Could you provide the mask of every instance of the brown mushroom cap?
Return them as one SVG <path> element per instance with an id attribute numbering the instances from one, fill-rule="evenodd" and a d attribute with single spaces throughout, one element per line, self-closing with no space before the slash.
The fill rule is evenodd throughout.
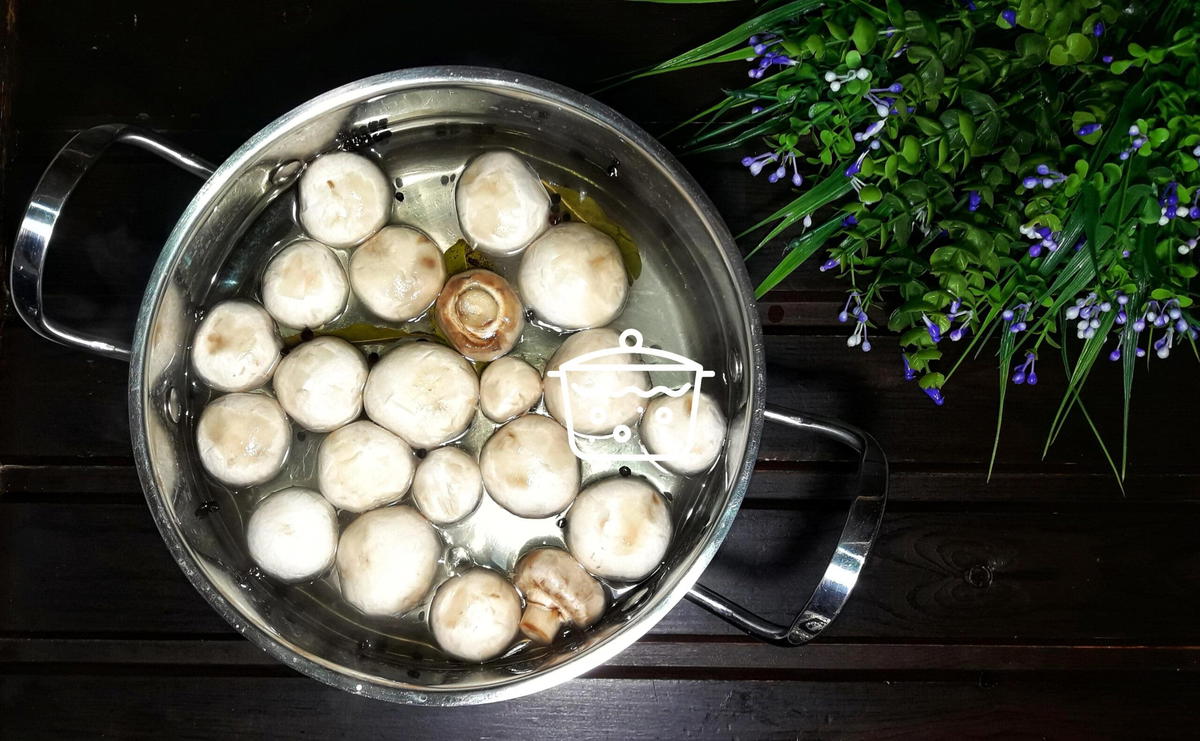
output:
<path id="1" fill-rule="evenodd" d="M 526 607 L 520 625 L 521 631 L 534 642 L 551 643 L 564 624 L 572 624 L 584 629 L 593 625 L 603 614 L 606 604 L 604 591 L 600 583 L 593 577 L 567 552 L 558 548 L 548 547 L 533 550 L 521 558 L 516 567 L 515 585 L 525 595 Z"/>
<path id="2" fill-rule="evenodd" d="M 524 307 L 507 281 L 496 273 L 482 269 L 473 269 L 455 275 L 447 281 L 437 299 L 435 314 L 437 325 L 456 349 L 470 360 L 487 362 L 503 356 L 513 348 L 524 327 Z"/>

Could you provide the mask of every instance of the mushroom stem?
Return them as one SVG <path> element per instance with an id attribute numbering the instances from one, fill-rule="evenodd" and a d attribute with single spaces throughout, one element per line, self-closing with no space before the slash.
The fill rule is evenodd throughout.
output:
<path id="1" fill-rule="evenodd" d="M 530 601 L 522 616 L 520 628 L 524 635 L 537 643 L 548 644 L 552 642 L 559 632 L 565 621 L 562 615 L 557 609 Z"/>

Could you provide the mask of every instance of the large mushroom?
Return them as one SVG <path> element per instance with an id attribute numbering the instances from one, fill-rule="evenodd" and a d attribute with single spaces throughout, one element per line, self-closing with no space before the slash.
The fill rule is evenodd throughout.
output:
<path id="1" fill-rule="evenodd" d="M 606 607 L 606 598 L 602 585 L 593 577 L 567 552 L 558 548 L 546 547 L 531 551 L 522 557 L 516 567 L 515 584 L 525 597 L 526 607 L 521 619 L 520 630 L 531 640 L 544 644 L 551 643 L 565 626 L 572 625 L 581 628 L 588 628 L 600 619 Z"/>
<path id="2" fill-rule="evenodd" d="M 672 525 L 668 506 L 664 498 L 651 484 L 640 478 L 614 477 L 591 484 L 580 493 L 567 516 L 567 543 L 571 552 L 588 571 L 599 577 L 622 581 L 637 581 L 650 574 L 662 561 L 671 539 Z"/>
<path id="3" fill-rule="evenodd" d="M 485 488 L 497 503 L 520 517 L 541 518 L 557 514 L 571 504 L 579 490 L 580 477 L 579 462 L 571 450 L 566 430 L 552 419 L 536 414 L 529 414 L 518 418 L 497 430 L 485 444 L 480 457 L 480 467 Z"/>
<path id="4" fill-rule="evenodd" d="M 334 431 L 322 442 L 318 454 L 318 486 L 325 497 L 337 508 L 352 512 L 361 512 L 399 501 L 407 493 L 414 476 L 414 456 L 408 445 L 399 437 L 369 421 L 361 420 Z"/>
<path id="5" fill-rule="evenodd" d="M 271 316 L 258 304 L 243 300 L 229 300 L 217 304 L 210 309 L 198 328 L 192 345 L 192 364 L 201 381 L 218 391 L 229 392 L 247 391 L 260 387 L 269 380 L 279 360 L 282 343 Z"/>
<path id="6" fill-rule="evenodd" d="M 387 321 L 402 322 L 421 316 L 434 302 L 446 281 L 446 270 L 441 250 L 429 237 L 414 228 L 403 226 L 390 226 L 381 230 L 373 237 L 356 249 L 350 260 L 350 280 L 355 293 L 371 312 Z"/>
<path id="7" fill-rule="evenodd" d="M 371 511 L 359 516 L 342 533 L 337 549 L 336 564 L 342 593 L 347 602 L 365 614 L 377 616 L 397 616 L 411 609 L 421 602 L 432 586 L 443 550 L 443 543 L 434 528 L 415 510 L 407 506 L 396 506 Z"/>
<path id="8" fill-rule="evenodd" d="M 479 392 L 478 378 L 469 363 L 455 351 L 436 343 L 415 341 L 406 343 L 386 354 L 370 371 L 364 391 L 364 406 L 371 419 L 403 438 L 414 448 L 434 448 L 462 434 L 474 418 Z"/>
<path id="9" fill-rule="evenodd" d="M 548 194 L 536 174 L 521 158 L 509 151 L 494 151 L 479 155 L 464 169 L 456 187 L 456 204 L 461 230 L 468 241 L 480 251 L 499 255 L 519 253 L 548 225 L 550 206 Z"/>
<path id="10" fill-rule="evenodd" d="M 660 463 L 674 472 L 687 475 L 703 472 L 711 466 L 720 453 L 726 435 L 726 421 L 715 400 L 709 394 L 689 392 L 677 397 L 661 395 L 650 402 L 640 424 L 641 439 L 651 453 L 663 457 Z"/>
<path id="11" fill-rule="evenodd" d="M 559 377 L 546 377 L 544 391 L 547 412 L 566 426 L 570 412 L 570 426 L 575 432 L 590 435 L 611 434 L 618 425 L 632 425 L 642 413 L 646 400 L 636 392 L 650 390 L 649 378 L 645 372 L 634 370 L 582 370 L 577 368 L 569 370 Z M 593 352 L 620 347 L 619 335 L 613 330 L 604 328 L 583 331 L 568 337 L 551 358 L 546 368 L 547 372 L 558 370 L 566 363 Z M 609 366 L 635 364 L 631 353 L 624 352 L 583 361 L 584 366 L 594 363 Z"/>
<path id="12" fill-rule="evenodd" d="M 553 227 L 535 241 L 523 255 L 518 274 L 518 283 L 522 297 L 543 321 L 565 330 L 604 326 L 615 319 L 623 307 L 627 293 L 627 276 L 619 249 L 611 237 L 584 223 L 570 222 Z"/>
<path id="13" fill-rule="evenodd" d="M 483 662 L 501 655 L 517 636 L 521 613 L 521 600 L 516 590 L 506 579 L 490 569 L 475 568 L 443 583 L 437 590 L 430 609 L 430 624 L 437 643 L 446 653 L 466 661 Z"/>
<path id="14" fill-rule="evenodd" d="M 319 493 L 301 487 L 291 487 L 269 495 L 258 504 L 248 522 L 246 536 L 249 555 L 264 572 L 283 581 L 305 581 L 321 575 L 333 564 L 338 541 L 338 525 L 335 510 Z"/>
<path id="15" fill-rule="evenodd" d="M 220 397 L 208 404 L 201 413 L 197 426 L 197 446 L 201 462 L 205 470 L 220 481 L 235 487 L 249 486 L 265 482 L 273 477 L 281 470 L 289 448 L 291 433 L 287 418 L 279 404 L 272 398 L 260 393 L 235 393 Z"/>
<path id="16" fill-rule="evenodd" d="M 368 372 L 366 361 L 361 352 L 348 342 L 339 338 L 326 336 L 301 344 L 281 361 L 274 377 L 274 389 L 277 397 L 286 412 L 302 426 L 311 431 L 327 432 L 347 424 L 357 418 L 362 410 L 362 395 Z"/>
<path id="17" fill-rule="evenodd" d="M 482 498 L 483 486 L 479 466 L 471 455 L 458 448 L 444 447 L 432 451 L 418 464 L 412 485 L 413 500 L 418 509 L 435 524 L 446 525 L 459 521 L 475 510 Z"/>
<path id="18" fill-rule="evenodd" d="M 298 329 L 319 327 L 335 318 L 345 306 L 349 292 L 349 283 L 342 265 L 332 251 L 321 243 L 309 240 L 301 240 L 286 247 L 271 259 L 262 277 L 262 295 L 264 307 L 280 325 Z"/>
<path id="19" fill-rule="evenodd" d="M 455 349 L 471 360 L 488 362 L 509 352 L 518 340 L 525 325 L 522 304 L 509 284 L 503 277 L 489 270 L 473 269 L 452 276 L 445 284 L 437 299 L 434 316 L 437 325 Z"/>
<path id="20" fill-rule="evenodd" d="M 333 152 L 319 157 L 308 165 L 299 182 L 299 219 L 306 232 L 316 240 L 333 247 L 351 247 L 365 240 L 386 224 L 390 215 L 393 192 L 386 176 L 374 162 L 360 155 L 346 152 Z"/>
<path id="21" fill-rule="evenodd" d="M 497 423 L 502 423 L 531 410 L 542 397 L 542 379 L 537 370 L 521 359 L 513 356 L 506 356 L 489 364 L 482 373 L 480 380 L 480 407 L 485 416 Z"/>

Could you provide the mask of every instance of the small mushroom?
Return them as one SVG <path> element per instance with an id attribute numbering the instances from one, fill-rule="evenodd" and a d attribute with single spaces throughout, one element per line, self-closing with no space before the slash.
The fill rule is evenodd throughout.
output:
<path id="1" fill-rule="evenodd" d="M 456 205 L 462 233 L 470 243 L 483 252 L 500 255 L 519 253 L 548 225 L 550 206 L 548 194 L 536 174 L 520 157 L 509 151 L 494 151 L 479 155 L 464 169 L 456 187 Z"/>
<path id="2" fill-rule="evenodd" d="M 517 636 L 521 613 L 521 601 L 518 592 L 506 579 L 490 569 L 474 568 L 461 575 L 450 578 L 438 588 L 430 608 L 430 624 L 437 643 L 446 653 L 466 661 L 483 662 L 501 655 Z"/>
<path id="3" fill-rule="evenodd" d="M 430 342 L 408 342 L 388 353 L 370 370 L 364 392 L 364 404 L 368 417 L 398 435 L 415 448 L 434 448 L 462 434 L 473 420 L 478 402 L 479 384 L 475 371 L 463 357 L 445 346 Z"/>
<path id="4" fill-rule="evenodd" d="M 361 352 L 348 342 L 339 338 L 326 336 L 301 344 L 281 361 L 275 375 L 273 384 L 278 400 L 288 414 L 306 429 L 317 432 L 327 432 L 347 424 L 357 418 L 362 410 L 362 395 L 368 372 L 366 361 Z"/>
<path id="5" fill-rule="evenodd" d="M 459 521 L 475 510 L 482 498 L 483 488 L 479 466 L 471 455 L 456 447 L 443 447 L 432 451 L 418 464 L 412 485 L 413 500 L 418 509 L 435 524 L 446 525 Z"/>
<path id="6" fill-rule="evenodd" d="M 264 307 L 280 325 L 298 329 L 319 327 L 338 316 L 345 306 L 349 292 L 349 283 L 343 267 L 331 250 L 321 243 L 309 240 L 303 240 L 290 244 L 270 260 L 262 278 L 262 295 Z"/>
<path id="7" fill-rule="evenodd" d="M 387 321 L 402 322 L 421 316 L 434 302 L 446 281 L 446 270 L 441 251 L 431 239 L 416 229 L 405 226 L 390 226 L 383 229 L 356 250 L 350 260 L 350 281 L 355 293 L 371 312 Z"/>
<path id="8" fill-rule="evenodd" d="M 639 478 L 615 477 L 591 484 L 580 493 L 567 516 L 567 543 L 571 552 L 587 570 L 598 577 L 624 581 L 637 581 L 647 576 L 661 563 L 669 545 L 672 533 L 671 517 L 666 501 L 652 485 Z"/>
<path id="9" fill-rule="evenodd" d="M 566 624 L 588 629 L 600 619 L 606 607 L 606 597 L 602 586 L 567 552 L 558 548 L 547 547 L 533 550 L 521 558 L 516 567 L 515 584 L 525 597 L 526 606 L 519 628 L 531 640 L 544 644 L 551 643 Z"/>
<path id="10" fill-rule="evenodd" d="M 334 509 L 318 492 L 298 487 L 291 487 L 269 495 L 258 504 L 250 518 L 247 527 L 247 545 L 250 556 L 267 574 L 284 581 L 306 581 L 321 575 L 333 564 L 338 541 L 338 522 Z"/>
<path id="11" fill-rule="evenodd" d="M 197 425 L 197 446 L 201 462 L 206 471 L 219 480 L 232 486 L 243 487 L 262 483 L 272 478 L 281 470 L 288 451 L 291 433 L 287 418 L 279 404 L 272 398 L 260 393 L 235 393 L 219 397 L 204 408 Z"/>
<path id="12" fill-rule="evenodd" d="M 310 236 L 323 243 L 335 247 L 351 247 L 365 240 L 386 224 L 390 215 L 393 192 L 386 176 L 374 162 L 360 155 L 346 152 L 333 152 L 319 157 L 309 164 L 300 179 L 298 187 L 299 209 L 298 214 L 301 225 Z"/>
<path id="13" fill-rule="evenodd" d="M 338 545 L 336 563 L 342 593 L 347 602 L 365 614 L 379 616 L 398 616 L 420 603 L 433 585 L 444 546 L 435 529 L 413 507 L 396 506 L 371 511 L 361 515 L 345 528 Z"/>
<path id="14" fill-rule="evenodd" d="M 407 493 L 414 476 L 414 456 L 408 445 L 399 437 L 369 421 L 361 420 L 334 431 L 323 440 L 318 453 L 318 486 L 323 495 L 337 508 L 352 512 L 362 512 L 399 501 Z"/>
<path id="15" fill-rule="evenodd" d="M 698 401 L 694 401 L 695 393 L 689 392 L 677 397 L 663 395 L 651 400 L 642 419 L 640 427 L 642 441 L 652 454 L 663 456 L 662 464 L 674 472 L 685 475 L 695 474 L 707 470 L 720 455 L 726 432 L 726 421 L 715 400 L 709 394 L 698 394 Z"/>
<path id="16" fill-rule="evenodd" d="M 271 316 L 259 305 L 246 300 L 232 300 L 219 303 L 212 307 L 198 327 L 192 346 L 192 363 L 200 380 L 218 391 L 229 392 L 247 391 L 260 387 L 270 379 L 279 359 L 282 343 Z"/>
<path id="17" fill-rule="evenodd" d="M 522 304 L 507 281 L 496 273 L 481 269 L 472 269 L 455 275 L 447 281 L 437 299 L 434 317 L 438 327 L 457 350 L 471 360 L 488 362 L 507 354 L 519 339 L 525 323 Z"/>
<path id="18" fill-rule="evenodd" d="M 631 370 L 604 370 L 592 371 L 571 369 L 562 376 L 545 379 L 544 393 L 547 411 L 562 424 L 567 425 L 568 405 L 571 417 L 570 426 L 575 432 L 590 435 L 610 434 L 619 425 L 631 426 L 642 413 L 646 400 L 633 391 L 649 391 L 650 385 L 646 372 Z M 560 369 L 565 363 L 590 353 L 620 346 L 619 335 L 613 330 L 604 328 L 583 331 L 568 337 L 551 358 L 546 367 L 547 372 Z M 631 353 L 617 353 L 586 361 L 584 365 L 594 362 L 603 365 L 624 365 L 635 364 Z M 568 390 L 564 393 L 564 383 Z"/>
<path id="19" fill-rule="evenodd" d="M 480 458 L 480 467 L 485 488 L 497 503 L 520 517 L 541 518 L 557 514 L 570 505 L 579 490 L 580 478 L 579 462 L 571 450 L 565 429 L 550 418 L 535 414 L 527 414 L 501 427 L 485 443 Z"/>
<path id="20" fill-rule="evenodd" d="M 482 373 L 480 380 L 480 408 L 487 417 L 496 423 L 503 423 L 535 407 L 542 396 L 542 379 L 537 370 L 519 358 L 507 355 L 489 364 Z"/>
<path id="21" fill-rule="evenodd" d="M 521 296 L 541 319 L 550 324 L 565 330 L 604 326 L 614 320 L 621 311 L 627 295 L 627 276 L 619 249 L 611 237 L 584 223 L 570 222 L 553 227 L 535 241 L 524 254 L 519 269 L 518 280 Z"/>

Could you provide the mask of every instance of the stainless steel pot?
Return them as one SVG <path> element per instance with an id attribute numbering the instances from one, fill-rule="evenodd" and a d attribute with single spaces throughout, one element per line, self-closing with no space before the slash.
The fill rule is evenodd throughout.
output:
<path id="1" fill-rule="evenodd" d="M 688 174 L 664 148 L 633 123 L 592 99 L 558 85 L 515 73 L 482 68 L 446 67 L 404 70 L 355 82 L 311 100 L 268 125 L 217 168 L 150 133 L 127 125 L 104 125 L 77 134 L 51 163 L 32 197 L 17 237 L 11 272 L 12 295 L 20 317 L 46 339 L 130 362 L 129 411 L 134 452 L 147 502 L 166 545 L 192 584 L 231 625 L 278 660 L 337 688 L 395 702 L 444 706 L 490 702 L 546 689 L 600 665 L 643 635 L 684 596 L 754 636 L 784 646 L 800 646 L 822 633 L 846 602 L 877 534 L 886 499 L 887 467 L 884 455 L 870 435 L 840 423 L 765 407 L 763 345 L 753 295 L 740 254 L 713 206 Z M 371 628 L 281 596 L 268 580 L 255 578 L 236 523 L 213 515 L 202 506 L 210 486 L 197 463 L 192 431 L 198 404 L 185 362 L 199 308 L 230 294 L 255 276 L 265 256 L 253 234 L 312 157 L 339 139 L 364 144 L 399 136 L 408 151 L 431 151 L 459 140 L 521 146 L 559 169 L 560 175 L 603 194 L 608 209 L 637 223 L 637 241 L 647 261 L 661 268 L 665 291 L 697 313 L 688 341 L 692 357 L 718 372 L 713 387 L 730 416 L 728 448 L 708 478 L 674 498 L 675 538 L 663 566 L 637 588 L 622 595 L 598 626 L 545 649 L 527 651 L 480 666 L 463 666 L 432 658 L 402 642 L 389 641 Z M 42 280 L 47 248 L 66 201 L 85 173 L 114 141 L 151 151 L 205 180 L 162 249 L 142 304 L 132 348 L 59 325 L 42 312 Z M 789 626 L 772 624 L 696 582 L 729 531 L 749 484 L 764 420 L 830 437 L 857 450 L 861 464 L 860 487 L 835 554 L 820 583 Z"/>

